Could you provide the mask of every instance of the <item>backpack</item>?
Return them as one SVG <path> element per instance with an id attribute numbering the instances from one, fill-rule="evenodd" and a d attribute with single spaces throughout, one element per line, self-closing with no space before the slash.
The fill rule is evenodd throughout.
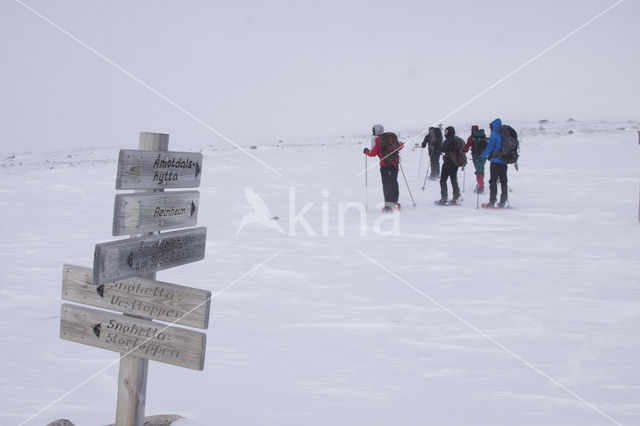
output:
<path id="1" fill-rule="evenodd" d="M 382 155 L 383 161 L 397 165 L 399 160 L 399 151 L 400 145 L 396 134 L 392 132 L 385 132 L 380 135 L 380 148 Z"/>
<path id="2" fill-rule="evenodd" d="M 453 146 L 452 150 L 449 154 L 452 161 L 456 166 L 461 167 L 465 167 L 467 163 L 467 159 L 466 155 L 463 150 L 465 144 L 464 140 L 457 136 L 454 136 Z"/>
<path id="3" fill-rule="evenodd" d="M 517 133 L 512 127 L 503 124 L 499 131 L 502 137 L 502 146 L 501 150 L 492 154 L 492 157 L 496 157 L 508 164 L 516 163 L 519 156 L 519 142 L 517 137 Z"/>
<path id="4" fill-rule="evenodd" d="M 431 140 L 432 145 L 434 149 L 438 151 L 442 149 L 442 145 L 443 139 L 442 130 L 438 127 L 434 127 L 430 129 L 430 133 L 431 135 L 431 130 L 433 130 L 433 135 L 434 135 Z"/>
<path id="5" fill-rule="evenodd" d="M 472 154 L 478 156 L 486 149 L 488 142 L 484 129 L 479 129 L 475 130 L 472 130 L 472 139 L 473 143 L 472 148 Z"/>

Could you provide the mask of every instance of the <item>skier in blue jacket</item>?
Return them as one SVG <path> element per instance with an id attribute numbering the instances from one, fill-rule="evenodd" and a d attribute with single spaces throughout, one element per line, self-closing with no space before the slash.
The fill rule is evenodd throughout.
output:
<path id="1" fill-rule="evenodd" d="M 489 124 L 491 131 L 487 147 L 480 156 L 481 159 L 489 158 L 491 163 L 490 166 L 490 177 L 489 181 L 490 197 L 488 207 L 494 207 L 497 199 L 497 181 L 500 180 L 501 188 L 501 195 L 498 207 L 504 208 L 508 202 L 507 170 L 508 166 L 504 161 L 496 157 L 492 157 L 492 154 L 502 149 L 502 136 L 499 129 L 503 126 L 500 118 L 497 118 Z"/>

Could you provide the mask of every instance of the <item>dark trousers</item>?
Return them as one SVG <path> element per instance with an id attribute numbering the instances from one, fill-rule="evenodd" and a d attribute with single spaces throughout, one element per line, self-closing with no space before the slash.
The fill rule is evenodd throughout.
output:
<path id="1" fill-rule="evenodd" d="M 438 150 L 436 151 L 432 151 L 430 154 L 430 166 L 431 170 L 430 175 L 431 177 L 436 178 L 440 177 L 440 151 Z"/>
<path id="2" fill-rule="evenodd" d="M 442 170 L 440 177 L 441 199 L 448 199 L 447 182 L 446 180 L 450 178 L 453 190 L 453 198 L 457 200 L 460 198 L 460 191 L 459 186 L 457 180 L 457 175 L 458 167 L 450 160 L 447 157 L 443 163 Z"/>
<path id="3" fill-rule="evenodd" d="M 380 169 L 382 179 L 384 199 L 386 203 L 387 202 L 397 203 L 399 196 L 399 188 L 397 180 L 398 170 L 395 166 L 391 165 L 389 166 L 381 166 Z"/>
<path id="4" fill-rule="evenodd" d="M 495 203 L 497 199 L 497 181 L 500 181 L 501 188 L 501 192 L 500 203 L 505 204 L 508 200 L 507 169 L 508 165 L 495 162 L 490 162 L 490 177 L 489 182 L 490 196 L 489 203 Z"/>

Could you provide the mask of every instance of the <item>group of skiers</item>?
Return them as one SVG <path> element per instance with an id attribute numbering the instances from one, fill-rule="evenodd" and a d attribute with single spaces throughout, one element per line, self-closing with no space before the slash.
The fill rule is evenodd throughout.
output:
<path id="1" fill-rule="evenodd" d="M 458 168 L 466 165 L 466 154 L 470 149 L 475 172 L 477 185 L 474 191 L 478 193 L 484 193 L 485 160 L 490 160 L 489 202 L 482 207 L 502 208 L 508 205 L 507 164 L 495 154 L 501 152 L 503 144 L 503 138 L 500 131 L 503 122 L 498 117 L 489 124 L 491 132 L 488 139 L 484 130 L 475 125 L 471 126 L 471 133 L 466 142 L 456 135 L 454 126 L 445 127 L 443 138 L 442 123 L 437 127 L 430 127 L 421 145 L 423 149 L 427 146 L 430 159 L 430 171 L 424 179 L 440 180 L 440 200 L 435 201 L 435 205 L 455 205 L 460 203 L 460 190 L 457 179 Z M 404 146 L 393 132 L 385 132 L 382 124 L 375 124 L 372 129 L 371 148 L 364 148 L 364 154 L 373 157 L 379 157 L 385 204 L 382 212 L 388 212 L 401 208 L 398 202 L 399 190 L 397 178 L 400 165 L 399 152 Z M 451 182 L 453 198 L 449 201 L 447 179 Z M 497 203 L 497 184 L 499 180 L 501 189 L 500 199 Z M 443 154 L 442 168 L 440 166 L 440 158 Z"/>

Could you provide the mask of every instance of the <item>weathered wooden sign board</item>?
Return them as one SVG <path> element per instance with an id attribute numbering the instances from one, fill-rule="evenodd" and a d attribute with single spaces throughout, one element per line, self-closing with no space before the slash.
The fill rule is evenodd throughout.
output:
<path id="1" fill-rule="evenodd" d="M 143 193 L 117 194 L 115 200 L 113 231 L 114 236 L 129 234 L 133 234 L 191 226 L 196 225 L 199 202 L 199 191 L 176 191 L 174 192 Z"/>
<path id="2" fill-rule="evenodd" d="M 130 150 L 121 150 L 119 156 L 118 169 L 116 183 L 116 189 L 151 189 L 174 188 L 194 188 L 200 185 L 203 157 L 201 153 L 163 151 Z"/>
<path id="3" fill-rule="evenodd" d="M 168 134 L 140 132 L 139 150 L 120 150 L 115 189 L 138 190 L 134 193 L 116 195 L 113 224 L 113 236 L 130 234 L 133 238 L 96 244 L 93 269 L 64 264 L 62 294 L 64 300 L 116 311 L 111 312 L 63 303 L 61 309 L 60 338 L 120 353 L 116 418 L 116 425 L 143 426 L 149 359 L 201 371 L 204 367 L 206 337 L 204 333 L 174 326 L 173 323 L 206 329 L 208 325 L 211 292 L 155 280 L 155 272 L 204 259 L 207 229 L 203 227 L 160 233 L 165 230 L 196 225 L 199 203 L 199 191 L 182 191 L 164 192 L 165 188 L 194 188 L 200 185 L 203 155 L 198 153 L 168 151 Z M 169 322 L 170 326 L 153 320 Z"/>
<path id="4" fill-rule="evenodd" d="M 200 227 L 192 229 L 168 232 L 163 234 L 133 238 L 98 244 L 95 246 L 93 274 L 93 282 L 97 285 L 170 268 L 176 266 L 195 262 L 203 259 L 205 254 L 206 236 L 206 227 Z"/>
<path id="5" fill-rule="evenodd" d="M 67 264 L 63 266 L 62 299 L 73 302 L 81 303 L 101 308 L 109 309 L 133 315 L 195 327 L 206 329 L 209 321 L 211 292 L 199 289 L 137 277 L 130 278 L 99 285 L 93 285 L 93 270 L 89 268 Z"/>
<path id="6" fill-rule="evenodd" d="M 206 334 L 192 330 L 175 327 L 122 315 L 64 303 L 61 308 L 61 317 L 60 338 L 129 355 L 202 371 L 204 367 L 206 344 Z"/>

